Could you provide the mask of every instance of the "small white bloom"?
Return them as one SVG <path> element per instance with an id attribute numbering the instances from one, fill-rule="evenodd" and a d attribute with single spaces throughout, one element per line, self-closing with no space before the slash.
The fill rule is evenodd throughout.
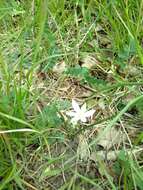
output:
<path id="1" fill-rule="evenodd" d="M 92 109 L 88 111 L 86 109 L 86 103 L 80 107 L 78 103 L 74 100 L 72 100 L 72 103 L 73 111 L 70 111 L 66 113 L 68 116 L 72 117 L 71 121 L 74 125 L 77 124 L 78 121 L 80 121 L 84 123 L 87 122 L 87 119 L 92 117 L 95 112 L 95 111 L 96 110 Z"/>

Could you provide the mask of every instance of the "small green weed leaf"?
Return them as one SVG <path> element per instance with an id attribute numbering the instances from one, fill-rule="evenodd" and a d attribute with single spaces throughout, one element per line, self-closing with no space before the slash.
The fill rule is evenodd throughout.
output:
<path id="1" fill-rule="evenodd" d="M 80 81 L 86 82 L 90 85 L 97 86 L 101 85 L 102 87 L 102 84 L 105 88 L 106 83 L 105 81 L 101 79 L 97 79 L 96 77 L 91 76 L 90 72 L 89 71 L 86 67 L 80 67 L 79 65 L 72 68 L 69 68 L 66 72 L 66 74 L 74 77 L 78 77 L 78 78 L 82 80 Z"/>
<path id="2" fill-rule="evenodd" d="M 61 172 L 61 170 L 59 169 L 50 169 L 50 167 L 47 167 L 42 173 L 40 179 L 40 181 L 47 177 L 58 176 Z"/>
<path id="3" fill-rule="evenodd" d="M 54 104 L 56 103 L 49 105 L 45 107 L 39 117 L 38 121 L 38 125 L 41 126 L 41 125 L 43 126 L 47 126 L 47 125 L 52 127 L 56 127 L 60 125 L 62 122 L 62 121 L 59 115 L 58 116 L 58 111 L 59 111 L 56 105 Z"/>
<path id="4" fill-rule="evenodd" d="M 122 160 L 123 161 L 127 161 L 127 157 L 125 151 L 123 150 L 122 149 L 118 155 L 118 159 Z"/>
<path id="5" fill-rule="evenodd" d="M 105 87 L 107 84 L 104 80 L 95 78 L 95 77 L 88 75 L 87 75 L 84 77 L 85 81 L 94 86 L 103 87 Z"/>
<path id="6" fill-rule="evenodd" d="M 56 106 L 58 110 L 64 110 L 69 109 L 70 105 L 71 107 L 71 102 L 67 100 L 60 100 L 56 101 Z"/>
<path id="7" fill-rule="evenodd" d="M 87 74 L 89 73 L 87 68 L 83 68 L 78 65 L 77 66 L 68 68 L 68 70 L 66 72 L 67 75 L 70 75 L 76 77 L 83 77 L 83 79 L 85 75 L 89 75 Z"/>

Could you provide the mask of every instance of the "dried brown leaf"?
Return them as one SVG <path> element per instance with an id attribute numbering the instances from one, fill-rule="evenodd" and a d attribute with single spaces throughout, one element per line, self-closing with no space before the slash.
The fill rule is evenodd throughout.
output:
<path id="1" fill-rule="evenodd" d="M 81 160 L 85 160 L 86 161 L 90 156 L 90 152 L 88 143 L 86 137 L 83 135 L 79 135 L 79 142 L 77 151 L 78 155 Z"/>
<path id="2" fill-rule="evenodd" d="M 97 144 L 101 146 L 105 149 L 108 150 L 115 145 L 118 145 L 125 140 L 126 136 L 121 130 L 121 129 L 112 128 L 106 132 L 107 133 L 103 135 L 100 139 Z M 100 131 L 99 132 L 100 134 Z"/>

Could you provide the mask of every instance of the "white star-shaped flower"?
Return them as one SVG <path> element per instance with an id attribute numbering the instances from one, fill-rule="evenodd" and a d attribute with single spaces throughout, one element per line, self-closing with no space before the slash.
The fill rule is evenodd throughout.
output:
<path id="1" fill-rule="evenodd" d="M 66 113 L 68 116 L 72 117 L 71 121 L 75 126 L 79 120 L 80 121 L 84 123 L 86 123 L 88 118 L 91 118 L 95 112 L 95 110 L 93 109 L 87 111 L 86 107 L 86 103 L 80 107 L 78 103 L 74 100 L 72 100 L 72 103 L 73 111 L 70 111 Z"/>

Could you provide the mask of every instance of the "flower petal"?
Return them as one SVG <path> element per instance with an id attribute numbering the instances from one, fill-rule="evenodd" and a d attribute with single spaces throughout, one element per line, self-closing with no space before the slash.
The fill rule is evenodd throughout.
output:
<path id="1" fill-rule="evenodd" d="M 81 117 L 80 120 L 84 123 L 88 122 L 87 121 L 86 117 Z"/>
<path id="2" fill-rule="evenodd" d="M 75 112 L 80 112 L 80 108 L 77 102 L 73 99 L 72 102 L 72 106 Z"/>
<path id="3" fill-rule="evenodd" d="M 86 112 L 86 103 L 84 103 L 81 108 L 82 113 L 83 112 Z"/>
<path id="4" fill-rule="evenodd" d="M 92 109 L 90 110 L 85 113 L 85 117 L 90 118 L 88 117 L 92 117 L 95 112 L 95 111 L 96 110 Z"/>

